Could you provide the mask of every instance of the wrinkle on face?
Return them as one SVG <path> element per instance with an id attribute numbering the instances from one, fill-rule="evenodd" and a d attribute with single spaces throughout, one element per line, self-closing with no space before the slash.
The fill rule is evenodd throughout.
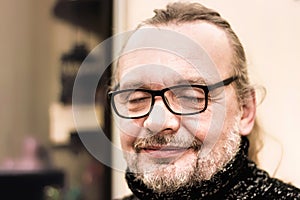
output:
<path id="1" fill-rule="evenodd" d="M 172 190 L 180 185 L 187 184 L 193 177 L 193 181 L 206 180 L 223 167 L 235 154 L 238 150 L 240 138 L 238 131 L 238 126 L 240 115 L 240 111 L 234 89 L 231 85 L 216 90 L 210 93 L 210 102 L 206 111 L 199 114 L 188 116 L 179 116 L 172 113 L 166 108 L 160 97 L 156 98 L 154 111 L 144 118 L 134 119 L 120 119 L 121 141 L 122 146 L 126 160 L 130 169 L 135 172 L 139 172 L 139 178 L 153 188 L 158 188 Z M 156 49 L 148 49 L 133 51 L 122 56 L 119 61 L 119 68 L 118 79 L 120 83 L 120 89 L 133 88 L 144 88 L 154 90 L 160 90 L 164 88 L 183 83 L 194 84 L 212 84 L 231 76 L 232 70 L 231 62 L 232 56 L 232 50 L 230 46 L 226 34 L 216 26 L 203 22 L 176 25 L 162 26 L 163 28 L 179 32 L 191 38 L 198 44 L 205 49 L 207 56 L 213 62 L 198 62 L 201 63 L 213 63 L 213 66 L 195 66 L 190 62 L 180 57 L 169 52 Z M 171 161 L 167 160 L 166 162 L 150 157 L 146 154 L 141 154 L 135 148 L 136 144 L 143 145 L 138 142 L 144 141 L 143 146 L 147 145 L 149 133 L 163 135 L 177 135 L 183 137 L 194 137 L 201 142 L 201 150 L 189 150 L 185 152 L 179 157 Z M 195 52 L 191 52 L 189 59 L 198 59 Z M 215 67 L 217 74 L 211 74 L 210 67 Z M 153 138 L 152 143 L 157 142 Z M 208 150 L 203 155 L 204 150 Z"/>

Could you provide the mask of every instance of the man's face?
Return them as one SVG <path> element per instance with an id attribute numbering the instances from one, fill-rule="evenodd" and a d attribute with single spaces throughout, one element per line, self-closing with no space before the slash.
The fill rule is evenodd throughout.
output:
<path id="1" fill-rule="evenodd" d="M 126 119 L 117 117 L 117 125 L 120 131 L 121 143 L 129 169 L 137 174 L 137 178 L 142 180 L 147 186 L 160 192 L 166 191 L 171 192 L 180 186 L 192 184 L 198 181 L 209 179 L 233 157 L 238 150 L 240 139 L 238 131 L 241 115 L 241 110 L 232 84 L 209 92 L 208 108 L 203 112 L 193 115 L 177 115 L 170 112 L 160 96 L 156 96 L 153 108 L 149 115 L 138 119 Z M 223 31 L 212 25 L 203 23 L 190 23 L 178 25 L 171 25 L 163 28 L 181 33 L 191 38 L 206 51 L 207 55 L 195 57 L 195 52 L 190 52 L 189 58 L 184 58 L 171 52 L 155 49 L 136 50 L 122 56 L 119 61 L 118 78 L 120 85 L 119 90 L 140 88 L 151 90 L 159 90 L 181 84 L 211 84 L 233 76 L 231 66 L 232 52 L 226 36 Z M 210 59 L 208 66 L 193 66 L 189 60 Z M 216 74 L 211 74 L 209 68 L 214 68 Z"/>

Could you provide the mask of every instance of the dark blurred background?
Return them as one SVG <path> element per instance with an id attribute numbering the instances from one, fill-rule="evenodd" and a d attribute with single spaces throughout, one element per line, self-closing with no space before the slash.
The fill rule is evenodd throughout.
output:
<path id="1" fill-rule="evenodd" d="M 10 199 L 17 199 L 21 198 L 29 199 L 111 199 L 111 192 L 110 169 L 93 158 L 85 149 L 79 139 L 72 120 L 71 106 L 72 88 L 76 75 L 81 63 L 92 49 L 101 42 L 112 35 L 112 1 L 108 0 L 45 0 L 41 1 L 31 0 L 1 0 L 0 5 L 0 39 L 1 43 L 0 52 L 1 57 L 0 92 L 0 193 Z M 96 106 L 99 122 L 110 139 L 110 117 L 105 118 L 105 112 L 103 98 L 104 86 L 99 84 L 97 92 Z M 88 131 L 92 132 L 93 127 L 88 127 Z M 110 56 L 110 52 L 106 53 L 105 57 Z M 109 148 L 106 153 L 110 155 Z"/>

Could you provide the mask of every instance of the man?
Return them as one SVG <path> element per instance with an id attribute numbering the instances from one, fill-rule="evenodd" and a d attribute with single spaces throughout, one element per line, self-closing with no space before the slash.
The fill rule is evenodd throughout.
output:
<path id="1" fill-rule="evenodd" d="M 279 180 L 272 178 L 264 171 L 257 168 L 250 158 L 256 159 L 253 155 L 249 156 L 249 137 L 257 133 L 257 123 L 255 119 L 256 105 L 255 92 L 249 81 L 244 50 L 238 38 L 229 25 L 218 13 L 197 3 L 172 3 L 164 10 L 155 10 L 156 15 L 139 26 L 130 37 L 118 62 L 114 77 L 113 88 L 109 95 L 110 101 L 116 116 L 116 121 L 121 133 L 121 144 L 128 167 L 126 174 L 127 184 L 134 194 L 124 199 L 300 199 L 300 190 Z"/>

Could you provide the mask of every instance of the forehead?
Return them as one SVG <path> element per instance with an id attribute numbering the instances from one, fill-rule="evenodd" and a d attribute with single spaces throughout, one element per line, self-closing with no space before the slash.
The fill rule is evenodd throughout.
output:
<path id="1" fill-rule="evenodd" d="M 208 82 L 213 82 L 229 77 L 231 70 L 231 49 L 226 35 L 224 31 L 211 24 L 201 22 L 197 23 L 190 23 L 178 25 L 171 25 L 160 27 L 145 27 L 152 31 L 143 32 L 143 34 L 139 34 L 139 29 L 131 38 L 129 42 L 130 50 L 120 57 L 119 61 L 117 78 L 120 82 L 133 81 L 164 82 L 174 82 L 182 80 L 198 80 L 202 79 Z M 176 36 L 179 34 L 189 38 L 189 42 Z M 162 31 L 163 29 L 169 31 L 167 34 Z M 142 47 L 147 44 L 147 48 Z M 153 47 L 148 43 L 154 44 Z M 156 44 L 162 44 L 157 46 Z"/>
<path id="2" fill-rule="evenodd" d="M 146 50 L 139 50 L 123 56 L 120 60 L 120 71 L 119 78 L 120 84 L 140 84 L 144 83 L 150 84 L 159 83 L 165 85 L 173 85 L 182 81 L 187 80 L 196 82 L 196 79 L 199 79 L 203 77 L 207 77 L 210 73 L 207 73 L 203 70 L 200 71 L 196 66 L 189 62 L 191 59 L 182 58 L 172 53 L 160 50 L 154 50 L 148 49 Z"/>

